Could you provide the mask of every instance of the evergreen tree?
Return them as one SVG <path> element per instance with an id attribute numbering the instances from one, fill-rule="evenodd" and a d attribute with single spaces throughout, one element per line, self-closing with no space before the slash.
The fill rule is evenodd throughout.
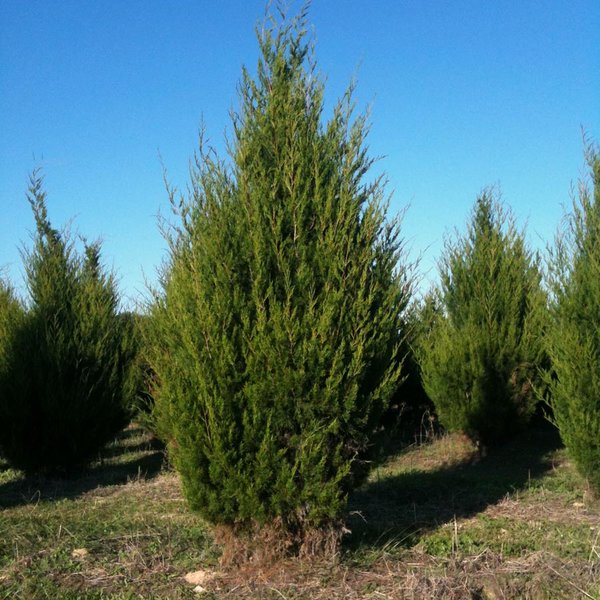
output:
<path id="1" fill-rule="evenodd" d="M 97 243 L 85 244 L 85 254 L 79 255 L 68 235 L 55 230 L 48 220 L 45 194 L 40 176 L 33 174 L 29 196 L 36 224 L 33 250 L 23 253 L 30 301 L 25 312 L 14 328 L 10 344 L 6 351 L 0 378 L 0 450 L 13 466 L 26 471 L 63 473 L 86 464 L 127 423 L 127 399 L 133 392 L 134 378 L 131 366 L 135 349 L 117 314 L 118 300 L 114 278 L 104 272 L 100 264 L 100 249 Z"/>
<path id="2" fill-rule="evenodd" d="M 389 444 L 390 449 L 398 448 L 398 443 L 405 443 L 423 430 L 424 424 L 430 425 L 434 417 L 434 407 L 423 386 L 423 380 L 419 358 L 419 349 L 423 339 L 427 334 L 431 326 L 433 305 L 429 296 L 419 302 L 413 302 L 405 312 L 402 325 L 405 334 L 401 353 L 403 357 L 403 380 L 392 399 L 392 403 L 385 412 L 381 420 L 382 436 Z M 381 449 L 386 452 L 388 443 Z"/>
<path id="3" fill-rule="evenodd" d="M 7 370 L 10 363 L 15 334 L 21 324 L 24 314 L 24 309 L 21 303 L 16 297 L 13 289 L 9 283 L 0 278 L 0 382 L 6 377 Z M 0 394 L 3 393 L 3 386 L 0 384 Z M 3 397 L 0 395 L 0 406 L 3 402 Z"/>
<path id="4" fill-rule="evenodd" d="M 546 380 L 549 385 L 553 416 L 565 445 L 580 471 L 589 481 L 596 493 L 600 493 L 600 157 L 596 149 L 590 146 L 587 152 L 592 190 L 585 180 L 580 184 L 578 201 L 574 201 L 572 213 L 568 216 L 551 257 L 551 289 L 553 293 L 552 324 L 548 338 L 548 350 L 552 363 L 552 371 L 547 372 Z"/>
<path id="5" fill-rule="evenodd" d="M 541 289 L 538 261 L 526 247 L 523 234 L 517 230 L 510 212 L 495 199 L 491 190 L 485 190 L 478 199 L 466 235 L 447 241 L 440 264 L 441 284 L 433 301 L 442 309 L 430 322 L 430 330 L 423 338 L 421 355 L 425 389 L 434 402 L 441 423 L 448 429 L 462 431 L 479 444 L 486 445 L 496 443 L 527 422 L 536 406 L 532 383 L 544 358 L 542 336 L 544 321 L 545 296 Z"/>
<path id="6" fill-rule="evenodd" d="M 135 387 L 136 391 L 131 408 L 132 419 L 153 434 L 155 425 L 152 415 L 154 400 L 152 396 L 153 384 L 155 376 L 148 362 L 148 353 L 145 347 L 145 342 L 149 336 L 145 332 L 150 326 L 150 315 L 131 312 L 122 312 L 120 316 L 126 331 L 133 341 L 136 351 L 134 365 L 136 379 Z"/>
<path id="7" fill-rule="evenodd" d="M 240 89 L 241 112 L 233 118 L 234 135 L 229 163 L 222 162 L 201 142 L 188 201 L 171 198 L 181 217 L 181 225 L 170 238 L 170 259 L 153 309 L 154 339 L 151 367 L 157 378 L 155 420 L 182 480 L 187 501 L 209 522 L 222 525 L 239 540 L 251 532 L 275 533 L 288 551 L 315 552 L 339 538 L 339 523 L 348 493 L 367 472 L 362 458 L 380 417 L 401 379 L 402 314 L 408 302 L 411 278 L 402 263 L 398 224 L 386 222 L 382 179 L 366 179 L 372 163 L 365 149 L 366 117 L 353 117 L 351 91 L 338 103 L 329 122 L 322 122 L 324 84 L 315 69 L 312 46 L 305 37 L 305 13 L 294 19 L 273 23 L 259 34 L 260 58 L 255 79 L 244 69 Z"/>

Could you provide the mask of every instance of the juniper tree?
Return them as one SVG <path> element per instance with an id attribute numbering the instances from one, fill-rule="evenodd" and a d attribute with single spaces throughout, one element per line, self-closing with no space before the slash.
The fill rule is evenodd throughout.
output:
<path id="1" fill-rule="evenodd" d="M 28 197 L 36 223 L 33 250 L 23 253 L 29 297 L 26 310 L 14 331 L 0 378 L 0 450 L 14 467 L 30 472 L 66 472 L 86 464 L 126 423 L 128 398 L 131 394 L 134 379 L 131 366 L 134 350 L 132 337 L 127 335 L 117 314 L 118 299 L 114 277 L 104 271 L 100 263 L 100 248 L 97 243 L 85 244 L 84 254 L 78 253 L 70 236 L 53 228 L 48 218 L 45 194 L 40 176 L 33 174 Z"/>
<path id="2" fill-rule="evenodd" d="M 153 433 L 155 424 L 152 415 L 154 401 L 152 393 L 154 374 L 148 363 L 148 353 L 145 347 L 145 341 L 149 337 L 144 331 L 149 328 L 150 315 L 133 312 L 121 312 L 120 316 L 125 331 L 132 341 L 135 349 L 135 358 L 133 367 L 135 375 L 135 394 L 132 399 L 133 403 L 130 408 L 132 419 L 146 429 Z"/>
<path id="3" fill-rule="evenodd" d="M 196 157 L 189 198 L 172 201 L 182 220 L 170 239 L 170 257 L 153 310 L 154 350 L 150 364 L 157 377 L 155 419 L 182 480 L 188 503 L 211 523 L 223 525 L 240 540 L 252 531 L 274 536 L 291 551 L 319 551 L 326 539 L 336 541 L 348 493 L 365 475 L 364 453 L 380 416 L 401 379 L 402 315 L 409 298 L 411 276 L 402 262 L 398 223 L 386 220 L 383 180 L 369 175 L 372 162 L 365 147 L 366 117 L 353 115 L 352 89 L 338 102 L 329 121 L 322 121 L 324 84 L 316 71 L 312 44 L 305 34 L 306 15 L 271 23 L 259 33 L 260 57 L 255 78 L 244 68 L 239 89 L 240 111 L 234 118 L 229 161 L 222 161 L 202 142 Z"/>
<path id="4" fill-rule="evenodd" d="M 573 201 L 572 212 L 568 215 L 551 256 L 552 324 L 548 337 L 548 350 L 552 363 L 552 370 L 547 372 L 546 380 L 549 385 L 553 416 L 565 445 L 582 475 L 588 479 L 596 493 L 600 493 L 600 157 L 596 149 L 591 146 L 586 149 L 592 187 L 584 180 L 580 183 L 578 200 Z"/>
<path id="5" fill-rule="evenodd" d="M 23 313 L 23 307 L 20 301 L 16 296 L 13 288 L 8 281 L 0 279 L 0 352 L 3 356 L 10 347 L 10 341 Z"/>
<path id="6" fill-rule="evenodd" d="M 3 387 L 2 382 L 6 376 L 11 359 L 13 343 L 15 334 L 21 324 L 24 313 L 24 309 L 20 301 L 16 296 L 12 287 L 7 281 L 0 279 L 0 394 L 3 392 Z M 0 395 L 0 404 L 3 404 L 3 397 Z"/>
<path id="7" fill-rule="evenodd" d="M 381 421 L 382 435 L 385 441 L 389 441 L 392 449 L 398 446 L 399 437 L 406 436 L 405 441 L 412 438 L 423 426 L 424 422 L 434 419 L 434 407 L 424 388 L 419 357 L 419 348 L 431 327 L 431 323 L 434 316 L 435 306 L 427 295 L 421 302 L 412 302 L 405 312 L 402 326 L 405 334 L 401 353 L 403 357 L 403 379 L 394 396 L 391 404 L 384 414 Z M 387 443 L 381 450 L 386 450 Z"/>
<path id="8" fill-rule="evenodd" d="M 432 320 L 430 332 L 423 338 L 421 357 L 425 389 L 433 401 L 442 424 L 448 429 L 462 431 L 476 442 L 485 445 L 498 442 L 528 421 L 537 402 L 531 386 L 544 359 L 542 338 L 545 298 L 541 288 L 538 261 L 526 247 L 523 233 L 516 228 L 512 214 L 494 196 L 492 190 L 486 190 L 478 197 L 466 235 L 447 240 L 440 264 L 441 283 L 436 298 L 442 312 Z"/>

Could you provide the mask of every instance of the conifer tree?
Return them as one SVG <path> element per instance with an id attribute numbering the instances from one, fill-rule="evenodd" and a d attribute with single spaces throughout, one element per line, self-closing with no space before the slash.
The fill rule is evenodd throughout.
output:
<path id="1" fill-rule="evenodd" d="M 100 249 L 98 243 L 86 244 L 84 254 L 78 254 L 69 236 L 53 228 L 49 222 L 41 177 L 34 173 L 31 179 L 29 198 L 36 224 L 33 250 L 23 253 L 29 297 L 25 312 L 19 320 L 12 319 L 10 343 L 5 352 L 0 379 L 0 451 L 14 467 L 30 472 L 66 473 L 87 463 L 126 423 L 128 398 L 133 392 L 134 378 L 131 366 L 135 350 L 132 337 L 127 335 L 117 314 L 118 300 L 114 277 L 105 273 L 100 264 Z"/>
<path id="2" fill-rule="evenodd" d="M 324 85 L 315 68 L 313 48 L 305 33 L 306 13 L 294 18 L 271 22 L 259 33 L 260 57 L 255 78 L 244 68 L 240 88 L 240 114 L 234 115 L 230 162 L 221 161 L 202 142 L 196 160 L 190 197 L 186 200 L 171 198 L 181 217 L 181 225 L 170 238 L 170 259 L 153 309 L 154 351 L 150 363 L 159 383 L 155 392 L 155 419 L 180 474 L 189 504 L 211 523 L 221 525 L 239 541 L 253 532 L 279 541 L 289 552 L 316 552 L 337 541 L 347 494 L 365 475 L 364 454 L 381 415 L 401 379 L 402 319 L 412 279 L 402 262 L 398 223 L 386 221 L 382 179 L 368 175 L 372 162 L 365 149 L 366 117 L 353 115 L 352 89 L 339 101 L 329 122 L 322 122 Z"/>
<path id="3" fill-rule="evenodd" d="M 548 349 L 553 370 L 547 372 L 546 380 L 549 385 L 553 416 L 565 445 L 582 475 L 587 478 L 596 493 L 600 493 L 600 156 L 594 147 L 589 146 L 586 153 L 590 171 L 591 187 L 585 179 L 580 183 L 578 199 L 574 201 L 572 212 L 568 215 L 551 256 L 552 323 L 548 337 Z"/>
<path id="4" fill-rule="evenodd" d="M 5 353 L 10 346 L 10 340 L 23 313 L 23 306 L 16 296 L 12 287 L 6 280 L 0 278 L 0 340 L 1 348 L 0 352 Z"/>
<path id="5" fill-rule="evenodd" d="M 405 312 L 402 324 L 404 333 L 404 340 L 401 353 L 403 357 L 403 379 L 392 399 L 392 403 L 385 412 L 381 420 L 382 438 L 389 443 L 389 448 L 393 449 L 398 447 L 398 442 L 413 439 L 416 434 L 423 429 L 424 424 L 429 424 L 434 418 L 434 407 L 424 388 L 419 357 L 419 349 L 431 326 L 434 307 L 427 295 L 421 302 L 412 302 Z M 386 452 L 388 444 L 383 444 L 382 451 Z"/>
<path id="6" fill-rule="evenodd" d="M 13 344 L 15 334 L 21 324 L 24 314 L 24 309 L 21 302 L 16 296 L 12 287 L 7 280 L 0 279 L 0 393 L 2 393 L 3 387 L 1 383 L 6 375 L 8 367 L 10 363 Z M 4 401 L 0 395 L 0 404 Z"/>
<path id="7" fill-rule="evenodd" d="M 425 388 L 435 405 L 441 423 L 448 429 L 462 431 L 482 446 L 497 443 L 527 422 L 533 412 L 536 401 L 531 385 L 544 358 L 542 336 L 544 321 L 545 296 L 541 288 L 538 261 L 526 247 L 523 233 L 519 232 L 509 211 L 495 198 L 492 190 L 486 190 L 478 198 L 466 234 L 447 241 L 440 264 L 441 284 L 433 301 L 441 308 L 441 314 L 436 314 L 422 343 L 421 360 Z"/>

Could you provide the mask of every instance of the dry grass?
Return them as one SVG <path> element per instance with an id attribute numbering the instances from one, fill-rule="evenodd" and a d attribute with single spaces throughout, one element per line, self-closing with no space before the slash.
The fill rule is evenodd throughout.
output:
<path id="1" fill-rule="evenodd" d="M 351 497 L 348 525 L 353 532 L 345 538 L 340 555 L 330 560 L 251 561 L 225 570 L 219 564 L 219 551 L 202 522 L 188 511 L 176 475 L 165 467 L 160 449 L 138 428 L 129 428 L 92 469 L 71 482 L 23 478 L 19 473 L 0 468 L 0 598 L 324 598 L 541 599 L 600 598 L 600 504 L 593 499 L 558 445 L 553 432 L 542 426 L 482 460 L 464 437 L 446 436 L 402 450 L 374 469 L 370 480 Z"/>
<path id="2" fill-rule="evenodd" d="M 277 598 L 386 598 L 427 599 L 502 599 L 506 598 L 547 599 L 587 597 L 598 598 L 584 590 L 599 580 L 600 572 L 589 563 L 580 564 L 573 561 L 561 561 L 546 553 L 536 553 L 517 559 L 504 559 L 490 551 L 471 557 L 437 558 L 417 553 L 407 553 L 402 559 L 383 556 L 363 569 L 341 563 L 334 566 L 317 565 L 313 563 L 302 564 L 297 561 L 282 563 L 266 571 L 244 571 L 229 575 L 217 574 L 204 585 L 216 596 L 247 598 L 262 597 Z"/>

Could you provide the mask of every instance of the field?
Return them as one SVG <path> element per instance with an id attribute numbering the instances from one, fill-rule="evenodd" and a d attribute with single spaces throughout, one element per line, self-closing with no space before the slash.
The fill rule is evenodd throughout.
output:
<path id="1" fill-rule="evenodd" d="M 25 478 L 0 463 L 0 598 L 340 598 L 425 598 L 498 600 L 508 598 L 600 598 L 600 502 L 593 499 L 567 459 L 554 431 L 543 422 L 502 449 L 481 458 L 466 439 L 453 435 L 427 435 L 398 450 L 374 469 L 368 482 L 351 497 L 348 529 L 339 558 L 335 562 L 290 560 L 270 566 L 249 565 L 232 573 L 219 570 L 219 549 L 211 540 L 208 528 L 187 509 L 176 474 L 167 465 L 160 447 L 140 427 L 130 426 L 106 449 L 101 460 L 73 481 Z"/>

